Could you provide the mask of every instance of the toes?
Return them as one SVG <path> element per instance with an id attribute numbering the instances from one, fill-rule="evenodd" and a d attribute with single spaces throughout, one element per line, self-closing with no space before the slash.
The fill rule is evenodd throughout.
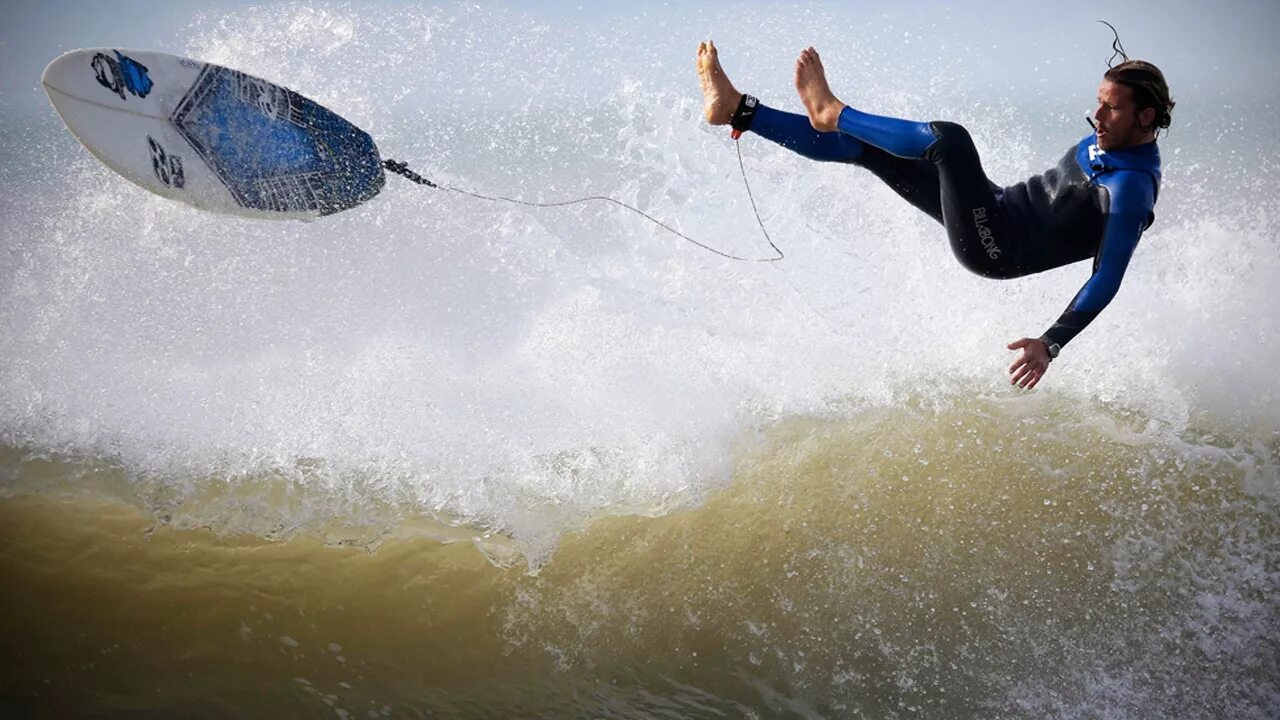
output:
<path id="1" fill-rule="evenodd" d="M 713 70 L 718 67 L 718 53 L 713 41 L 707 40 L 699 44 L 698 54 L 699 66 L 708 68 Z"/>

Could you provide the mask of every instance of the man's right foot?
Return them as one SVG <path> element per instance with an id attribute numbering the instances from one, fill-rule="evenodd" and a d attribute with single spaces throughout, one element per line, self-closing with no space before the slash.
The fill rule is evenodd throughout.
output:
<path id="1" fill-rule="evenodd" d="M 711 40 L 699 44 L 697 59 L 697 67 L 701 88 L 704 95 L 704 113 L 709 125 L 724 125 L 729 124 L 743 96 L 728 79 L 719 62 L 717 50 Z"/>
<path id="2" fill-rule="evenodd" d="M 825 71 L 817 52 L 812 46 L 800 53 L 796 63 L 795 85 L 799 95 L 807 111 L 812 127 L 821 132 L 831 132 L 836 130 L 839 117 L 845 105 L 833 95 L 825 76 Z"/>

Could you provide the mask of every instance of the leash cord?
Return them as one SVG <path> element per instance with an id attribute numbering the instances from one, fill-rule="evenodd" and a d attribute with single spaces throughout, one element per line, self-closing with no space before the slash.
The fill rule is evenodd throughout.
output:
<path id="1" fill-rule="evenodd" d="M 776 262 L 784 258 L 784 253 L 773 241 L 760 216 L 759 211 L 748 181 L 739 141 L 735 140 L 739 168 L 756 221 L 763 236 L 776 255 L 771 257 L 744 257 L 722 251 L 694 239 L 638 208 L 609 196 L 597 195 L 552 202 L 536 202 L 496 195 L 488 195 L 460 188 L 436 183 L 409 169 L 407 163 L 389 159 L 383 161 L 382 167 L 388 171 L 400 175 L 417 184 L 453 192 L 482 200 L 515 204 L 528 207 L 545 208 L 557 208 L 594 201 L 607 202 L 635 213 L 680 238 L 704 250 L 734 261 L 751 262 Z"/>

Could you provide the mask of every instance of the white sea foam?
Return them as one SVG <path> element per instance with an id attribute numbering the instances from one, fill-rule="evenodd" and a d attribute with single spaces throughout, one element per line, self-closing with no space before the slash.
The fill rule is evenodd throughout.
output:
<path id="1" fill-rule="evenodd" d="M 66 140 L 42 151 L 67 170 L 6 188 L 42 213 L 6 204 L 0 315 L 0 437 L 6 444 L 117 460 L 133 474 L 183 488 L 278 473 L 320 493 L 404 503 L 504 531 L 537 549 L 596 512 L 655 512 L 718 488 L 751 432 L 787 416 L 839 413 L 912 395 L 1002 392 L 1007 341 L 1044 331 L 1088 276 L 1087 264 L 1001 284 L 967 274 L 952 258 L 941 230 L 856 168 L 812 164 L 748 134 L 742 148 L 764 220 L 789 257 L 779 265 L 728 263 L 607 205 L 536 211 L 420 189 L 391 177 L 383 195 L 362 208 L 309 224 L 252 222 L 204 214 L 148 195 L 120 180 Z M 548 200 L 601 192 L 631 202 L 717 248 L 766 256 L 725 132 L 703 125 L 691 53 L 697 38 L 674 30 L 711 20 L 703 11 L 668 11 L 649 22 L 549 20 L 497 8 L 406 9 L 296 4 L 199 18 L 182 52 L 289 84 L 371 131 L 384 155 L 406 160 L 426 175 L 461 187 Z M 1197 422 L 1251 439 L 1280 424 L 1279 382 L 1270 368 L 1280 310 L 1270 293 L 1280 271 L 1274 203 L 1262 191 L 1265 165 L 1203 163 L 1207 138 L 1194 126 L 1169 137 L 1158 222 L 1141 244 L 1119 297 L 1053 368 L 1042 390 L 1135 411 L 1174 434 Z M 898 36 L 865 37 L 855 18 L 778 10 L 716 22 L 724 61 L 738 84 L 785 110 L 799 107 L 789 88 L 790 54 L 811 42 L 823 46 L 836 88 L 852 88 L 849 99 L 888 114 L 946 116 L 971 126 L 991 177 L 1006 184 L 1048 167 L 1085 126 L 1031 112 L 1005 97 L 978 96 L 964 70 L 940 69 L 956 47 L 924 44 L 907 62 L 895 54 Z M 1048 90 L 1050 98 L 1089 98 L 1093 69 L 1076 72 L 1082 87 Z"/>

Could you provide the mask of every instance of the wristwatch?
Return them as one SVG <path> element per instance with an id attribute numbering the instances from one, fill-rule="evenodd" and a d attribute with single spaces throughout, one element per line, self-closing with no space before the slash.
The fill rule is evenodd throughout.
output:
<path id="1" fill-rule="evenodd" d="M 1053 343 L 1045 342 L 1047 351 L 1051 361 L 1059 356 L 1062 347 L 1057 343 Z"/>

